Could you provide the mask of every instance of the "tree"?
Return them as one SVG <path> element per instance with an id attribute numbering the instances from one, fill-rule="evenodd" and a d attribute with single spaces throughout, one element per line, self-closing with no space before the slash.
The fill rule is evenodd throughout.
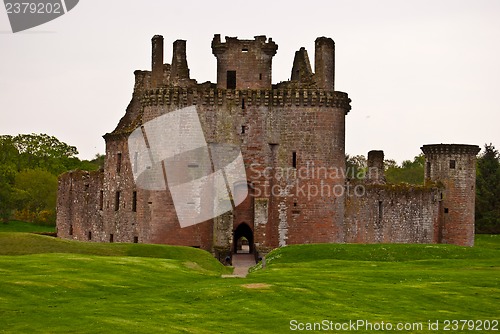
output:
<path id="1" fill-rule="evenodd" d="M 52 224 L 55 219 L 57 188 L 58 184 L 56 176 L 47 171 L 39 169 L 28 170 L 18 173 L 15 178 L 15 187 L 20 195 L 18 202 L 22 204 L 22 208 L 16 212 L 16 218 L 27 221 L 46 224 Z"/>
<path id="2" fill-rule="evenodd" d="M 499 153 L 491 143 L 485 145 L 484 150 L 477 160 L 476 191 L 476 209 L 475 213 L 476 223 L 476 232 L 481 233 L 500 233 L 500 157 Z"/>
<path id="3" fill-rule="evenodd" d="M 400 167 L 392 160 L 386 160 L 386 169 L 385 174 L 387 182 L 395 184 L 404 182 L 405 183 L 420 185 L 424 183 L 424 176 L 425 156 L 421 154 L 415 157 L 414 157 L 413 161 L 407 160 L 403 161 Z"/>
<path id="4" fill-rule="evenodd" d="M 40 168 L 45 169 L 55 174 L 61 173 L 80 161 L 75 157 L 78 153 L 77 148 L 60 141 L 56 137 L 43 134 L 19 134 L 12 139 L 18 153 L 17 162 L 18 171 L 25 169 L 31 169 Z"/>
<path id="5" fill-rule="evenodd" d="M 14 141 L 14 137 L 7 135 L 0 135 L 0 165 L 4 166 L 7 165 L 15 168 L 18 155 L 18 152 Z"/>
<path id="6" fill-rule="evenodd" d="M 367 163 L 366 158 L 362 155 L 351 156 L 347 154 L 345 155 L 346 162 L 346 178 L 354 180 L 359 179 L 363 179 L 366 174 Z"/>
<path id="7" fill-rule="evenodd" d="M 5 135 L 0 135 L 0 219 L 6 222 L 14 215 L 18 219 L 46 224 L 55 222 L 55 213 L 57 190 L 57 176 L 64 172 L 77 169 L 88 170 L 97 170 L 103 166 L 103 156 L 97 155 L 92 161 L 82 161 L 77 157 L 78 151 L 75 147 L 62 142 L 55 137 L 44 134 L 20 134 L 15 136 Z"/>
<path id="8" fill-rule="evenodd" d="M 15 210 L 21 208 L 21 200 L 25 194 L 14 186 L 16 172 L 15 168 L 0 164 L 0 218 L 5 224 L 9 221 L 12 215 Z"/>
<path id="9" fill-rule="evenodd" d="M 11 184 L 12 182 L 12 178 L 11 173 L 7 169 L 0 165 L 0 217 L 4 223 L 7 223 L 10 218 L 11 214 L 13 210 L 11 198 L 12 198 L 12 188 Z"/>

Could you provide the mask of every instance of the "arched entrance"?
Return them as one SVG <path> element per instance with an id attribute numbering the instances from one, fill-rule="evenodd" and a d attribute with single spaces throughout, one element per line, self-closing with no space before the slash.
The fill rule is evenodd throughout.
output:
<path id="1" fill-rule="evenodd" d="M 250 253 L 250 254 L 254 252 L 254 241 L 253 232 L 249 225 L 245 223 L 240 223 L 234 232 L 233 241 L 233 253 Z"/>

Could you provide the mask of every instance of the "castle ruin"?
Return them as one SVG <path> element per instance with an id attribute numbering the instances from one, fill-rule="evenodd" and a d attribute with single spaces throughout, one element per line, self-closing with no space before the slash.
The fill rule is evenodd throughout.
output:
<path id="1" fill-rule="evenodd" d="M 164 63 L 163 36 L 152 37 L 152 67 L 150 71 L 136 71 L 133 95 L 124 115 L 113 132 L 105 134 L 106 154 L 104 169 L 96 172 L 74 171 L 63 174 L 59 179 L 57 218 L 58 237 L 85 241 L 153 243 L 198 247 L 211 252 L 221 260 L 238 250 L 242 240 L 248 243 L 250 253 L 263 255 L 274 248 L 292 244 L 319 243 L 448 243 L 472 247 L 474 240 L 475 160 L 479 146 L 449 144 L 423 145 L 422 150 L 426 157 L 425 186 L 387 185 L 384 176 L 384 156 L 382 151 L 369 151 L 366 179 L 360 181 L 351 179 L 346 171 L 345 152 L 345 118 L 351 109 L 348 94 L 334 90 L 335 64 L 335 44 L 331 38 L 316 38 L 313 73 L 307 51 L 301 47 L 295 54 L 290 81 L 272 84 L 272 60 L 279 46 L 270 38 L 259 36 L 250 41 L 227 36 L 223 42 L 219 34 L 212 39 L 212 51 L 217 60 L 217 83 L 199 83 L 191 78 L 186 55 L 186 41 L 178 40 L 173 43 L 173 56 L 170 64 Z M 240 148 L 247 176 L 246 184 L 233 185 L 236 192 L 241 189 L 249 193 L 243 202 L 228 212 L 198 224 L 181 228 L 170 190 L 149 190 L 138 187 L 132 175 L 137 152 L 130 152 L 127 139 L 132 132 L 157 117 L 189 106 L 196 108 L 207 143 L 228 143 Z M 203 201 L 201 193 L 196 200 Z"/>

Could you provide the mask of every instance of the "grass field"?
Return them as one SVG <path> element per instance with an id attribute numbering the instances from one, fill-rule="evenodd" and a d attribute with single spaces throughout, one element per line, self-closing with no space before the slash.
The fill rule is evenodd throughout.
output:
<path id="1" fill-rule="evenodd" d="M 46 226 L 38 225 L 26 222 L 18 221 L 9 221 L 7 224 L 0 222 L 0 232 L 25 232 L 30 233 L 28 232 L 43 233 L 51 233 L 55 232 L 55 226 Z"/>
<path id="2" fill-rule="evenodd" d="M 227 270 L 205 252 L 193 248 L 152 245 L 83 243 L 21 233 L 0 233 L 0 333 L 285 333 L 290 331 L 290 321 L 295 320 L 303 324 L 328 320 L 339 323 L 366 319 L 372 325 L 407 323 L 423 326 L 403 333 L 432 333 L 443 332 L 445 320 L 500 320 L 500 236 L 477 236 L 476 248 L 467 248 L 445 245 L 304 245 L 281 248 L 268 255 L 265 270 L 257 266 L 247 279 L 219 278 Z M 439 323 L 440 331 L 428 330 L 428 320 Z M 367 330 L 361 326 L 355 333 L 388 332 Z M 468 330 L 454 330 L 446 333 L 473 332 Z"/>

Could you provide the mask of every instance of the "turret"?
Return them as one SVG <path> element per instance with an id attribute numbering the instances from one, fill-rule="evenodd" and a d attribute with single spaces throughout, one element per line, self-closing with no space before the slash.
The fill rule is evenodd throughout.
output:
<path id="1" fill-rule="evenodd" d="M 187 62 L 186 53 L 186 40 L 176 40 L 173 44 L 173 53 L 171 67 L 171 80 L 178 80 L 189 79 L 189 70 Z"/>
<path id="2" fill-rule="evenodd" d="M 255 36 L 253 40 L 240 40 L 236 37 L 225 37 L 225 43 L 221 43 L 220 34 L 215 34 L 212 43 L 212 51 L 217 59 L 217 87 L 224 89 L 271 89 L 272 69 L 272 58 L 276 53 L 278 47 L 270 38 L 266 42 L 266 36 Z"/>
<path id="3" fill-rule="evenodd" d="M 315 41 L 315 75 L 317 86 L 322 89 L 330 91 L 334 91 L 334 83 L 335 61 L 335 45 L 334 41 L 330 38 L 322 37 L 318 37 Z"/>
<path id="4" fill-rule="evenodd" d="M 476 156 L 480 150 L 479 146 L 473 145 L 441 144 L 435 145 L 425 145 L 421 148 L 425 155 L 426 160 L 425 173 L 425 178 L 427 185 L 431 182 L 439 182 L 444 186 L 444 190 L 442 194 L 442 201 L 439 208 L 440 212 L 439 225 L 437 231 L 438 235 L 437 242 L 467 246 L 474 246 L 474 240 L 475 185 L 476 169 Z"/>
<path id="5" fill-rule="evenodd" d="M 152 39 L 152 86 L 155 87 L 161 85 L 163 78 L 163 63 L 164 41 L 163 36 L 159 35 L 155 35 Z"/>

